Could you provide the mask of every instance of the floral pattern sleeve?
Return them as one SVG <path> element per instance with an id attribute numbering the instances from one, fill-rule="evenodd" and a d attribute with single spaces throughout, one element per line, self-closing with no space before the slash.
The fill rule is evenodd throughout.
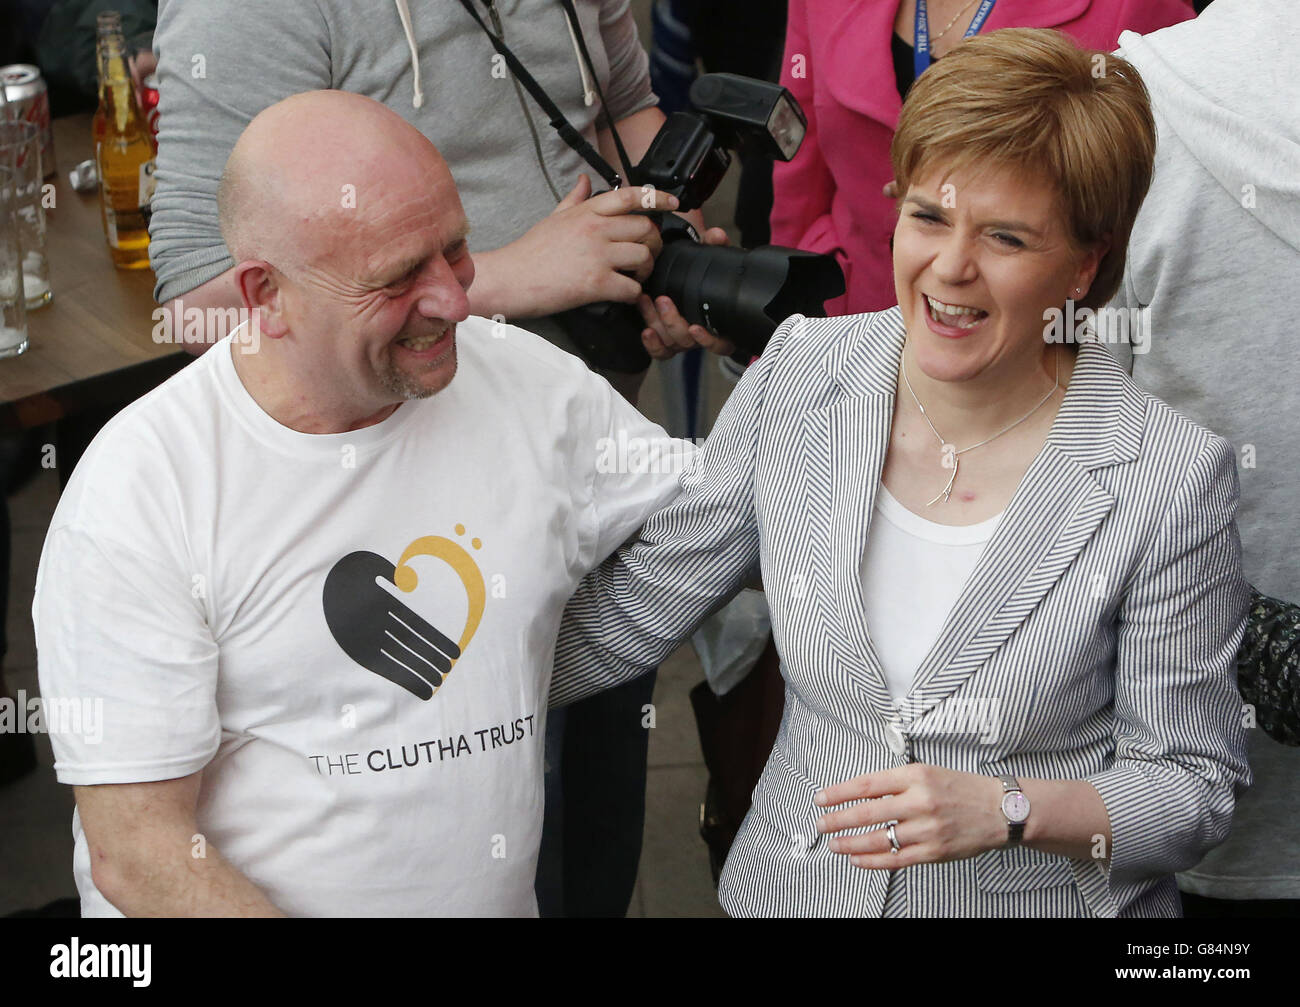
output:
<path id="1" fill-rule="evenodd" d="M 1254 706 L 1259 727 L 1274 740 L 1286 745 L 1300 746 L 1300 606 L 1265 596 L 1253 589 L 1245 634 L 1238 655 L 1238 685 L 1244 700 Z"/>

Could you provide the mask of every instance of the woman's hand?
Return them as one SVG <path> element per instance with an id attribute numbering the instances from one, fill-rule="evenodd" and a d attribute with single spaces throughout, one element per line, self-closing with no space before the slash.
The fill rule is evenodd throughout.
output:
<path id="1" fill-rule="evenodd" d="M 830 850 L 847 855 L 854 866 L 870 869 L 896 869 L 916 864 L 964 859 L 1006 845 L 1007 823 L 1001 811 L 1002 786 L 998 778 L 956 771 L 927 764 L 913 764 L 861 776 L 823 789 L 813 798 L 819 806 L 830 807 L 868 798 L 872 800 L 823 815 L 818 824 L 823 834 L 896 822 L 895 833 L 901 852 L 893 853 L 886 828 L 862 834 L 829 839 Z"/>

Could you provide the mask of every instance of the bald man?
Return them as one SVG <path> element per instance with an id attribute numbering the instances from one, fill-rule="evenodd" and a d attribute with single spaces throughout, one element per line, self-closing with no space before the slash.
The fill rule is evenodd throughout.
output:
<path id="1" fill-rule="evenodd" d="M 551 661 L 562 608 L 580 580 L 680 489 L 677 447 L 578 360 L 527 332 L 470 315 L 468 225 L 447 166 L 429 141 L 385 106 L 351 93 L 313 92 L 287 99 L 257 115 L 237 143 L 220 186 L 220 219 L 244 302 L 260 311 L 260 339 L 241 328 L 177 376 L 120 413 L 93 442 L 63 494 L 45 542 L 33 605 L 42 695 L 100 704 L 100 739 L 55 734 L 56 773 L 76 790 L 74 869 L 85 915 L 531 915 L 542 806 L 542 746 Z"/>

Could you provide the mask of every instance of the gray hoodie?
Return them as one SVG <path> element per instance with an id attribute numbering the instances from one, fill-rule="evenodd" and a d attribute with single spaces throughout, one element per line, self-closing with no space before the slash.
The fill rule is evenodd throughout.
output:
<path id="1" fill-rule="evenodd" d="M 233 266 L 217 225 L 216 190 L 221 171 L 238 136 L 254 115 L 290 94 L 330 87 L 363 94 L 387 104 L 432 140 L 449 163 L 472 229 L 471 246 L 480 251 L 513 242 L 557 204 L 539 163 L 525 114 L 535 127 L 548 177 L 562 196 L 582 171 L 600 188 L 600 178 L 556 135 L 529 96 L 522 107 L 512 79 L 483 32 L 455 0 L 161 0 L 155 46 L 159 54 L 160 138 L 149 253 L 158 280 L 154 296 L 161 303 L 188 292 Z M 554 0 L 494 0 L 508 44 L 580 132 L 594 145 L 600 105 L 560 5 Z M 615 121 L 656 103 L 649 83 L 648 58 L 639 41 L 628 0 L 574 0 L 584 38 Z M 490 26 L 483 0 L 475 5 Z"/>
<path id="2" fill-rule="evenodd" d="M 1118 348 L 1141 386 L 1232 442 L 1237 450 L 1242 499 L 1237 517 L 1247 578 L 1263 593 L 1300 603 L 1300 465 L 1299 327 L 1290 306 L 1300 275 L 1300 12 L 1292 0 L 1217 0 L 1198 18 L 1148 35 L 1122 34 L 1120 53 L 1136 65 L 1151 94 L 1159 133 L 1154 182 L 1134 228 L 1123 286 L 1113 306 L 1147 309 L 1149 345 Z M 1239 801 L 1231 836 L 1192 870 L 1178 876 L 1182 890 L 1211 897 L 1237 899 L 1300 899 L 1300 749 L 1285 748 L 1256 730 L 1250 732 L 1254 787 Z"/>

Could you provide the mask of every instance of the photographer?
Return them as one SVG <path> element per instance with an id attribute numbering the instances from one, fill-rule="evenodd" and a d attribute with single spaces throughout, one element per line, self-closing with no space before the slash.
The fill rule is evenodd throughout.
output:
<path id="1" fill-rule="evenodd" d="M 434 142 L 451 166 L 471 227 L 476 276 L 469 294 L 471 314 L 508 320 L 574 353 L 575 345 L 553 315 L 599 300 L 636 304 L 644 321 L 642 344 L 657 359 L 697 345 L 727 353 L 732 346 L 686 321 L 667 297 L 653 301 L 640 290 L 662 245 L 658 230 L 640 211 L 644 194 L 634 187 L 593 196 L 586 163 L 554 132 L 465 7 L 457 2 L 356 5 L 348 0 L 208 0 L 203 4 L 161 0 L 155 46 L 158 52 L 161 126 L 151 237 L 157 300 L 175 310 L 242 305 L 231 258 L 217 226 L 217 181 L 238 135 L 257 113 L 291 94 L 329 88 L 359 93 L 385 103 Z M 609 126 L 615 125 L 633 163 L 639 159 L 662 123 L 627 0 L 577 0 L 571 25 L 565 5 L 555 0 L 475 0 L 474 9 L 497 36 L 503 38 L 581 135 L 614 165 L 619 161 Z M 563 888 L 598 900 L 575 908 L 544 897 L 541 911 L 622 916 L 635 881 L 644 813 L 646 734 L 640 721 L 653 679 L 610 692 L 566 713 L 570 721 L 602 725 L 600 760 L 571 759 L 563 775 L 564 801 L 601 826 L 602 867 L 583 850 L 553 854 L 585 875 L 568 879 Z M 632 403 L 644 374 L 598 369 Z M 705 230 L 697 213 L 692 221 L 707 243 L 726 243 L 722 229 Z M 584 42 L 595 70 L 594 80 L 578 42 Z M 550 744 L 558 752 L 564 740 L 553 730 Z M 547 852 L 563 846 L 548 833 Z"/>
<path id="2" fill-rule="evenodd" d="M 472 226 L 478 273 L 470 299 L 473 313 L 521 324 L 572 351 L 572 343 L 549 315 L 598 300 L 636 303 L 645 321 L 643 342 L 650 355 L 661 359 L 698 344 L 722 353 L 730 348 L 699 326 L 689 326 L 666 298 L 653 302 L 639 290 L 661 245 L 648 219 L 628 215 L 641 208 L 640 193 L 631 190 L 594 196 L 586 164 L 549 127 L 471 16 L 457 3 L 415 7 L 401 0 L 378 14 L 364 14 L 349 3 L 291 0 L 271 6 L 240 0 L 218 0 L 200 5 L 162 0 L 155 44 L 159 54 L 161 132 L 151 234 L 157 301 L 175 307 L 239 306 L 231 259 L 216 226 L 215 193 L 220 170 L 239 132 L 258 111 L 293 93 L 330 87 L 366 95 L 386 103 L 432 140 L 452 164 Z M 599 79 L 593 82 L 561 5 L 553 0 L 478 1 L 489 25 L 509 43 L 579 132 L 612 163 L 619 163 L 607 123 L 614 122 L 632 160 L 640 157 L 663 121 L 650 88 L 646 59 L 626 0 L 583 0 L 574 9 Z M 613 385 L 633 402 L 643 375 L 605 372 Z M 707 243 L 726 243 L 722 229 L 705 230 L 697 213 L 693 221 Z M 596 97 L 597 85 L 608 103 L 607 119 Z M 223 333 L 206 333 L 209 344 Z"/>

